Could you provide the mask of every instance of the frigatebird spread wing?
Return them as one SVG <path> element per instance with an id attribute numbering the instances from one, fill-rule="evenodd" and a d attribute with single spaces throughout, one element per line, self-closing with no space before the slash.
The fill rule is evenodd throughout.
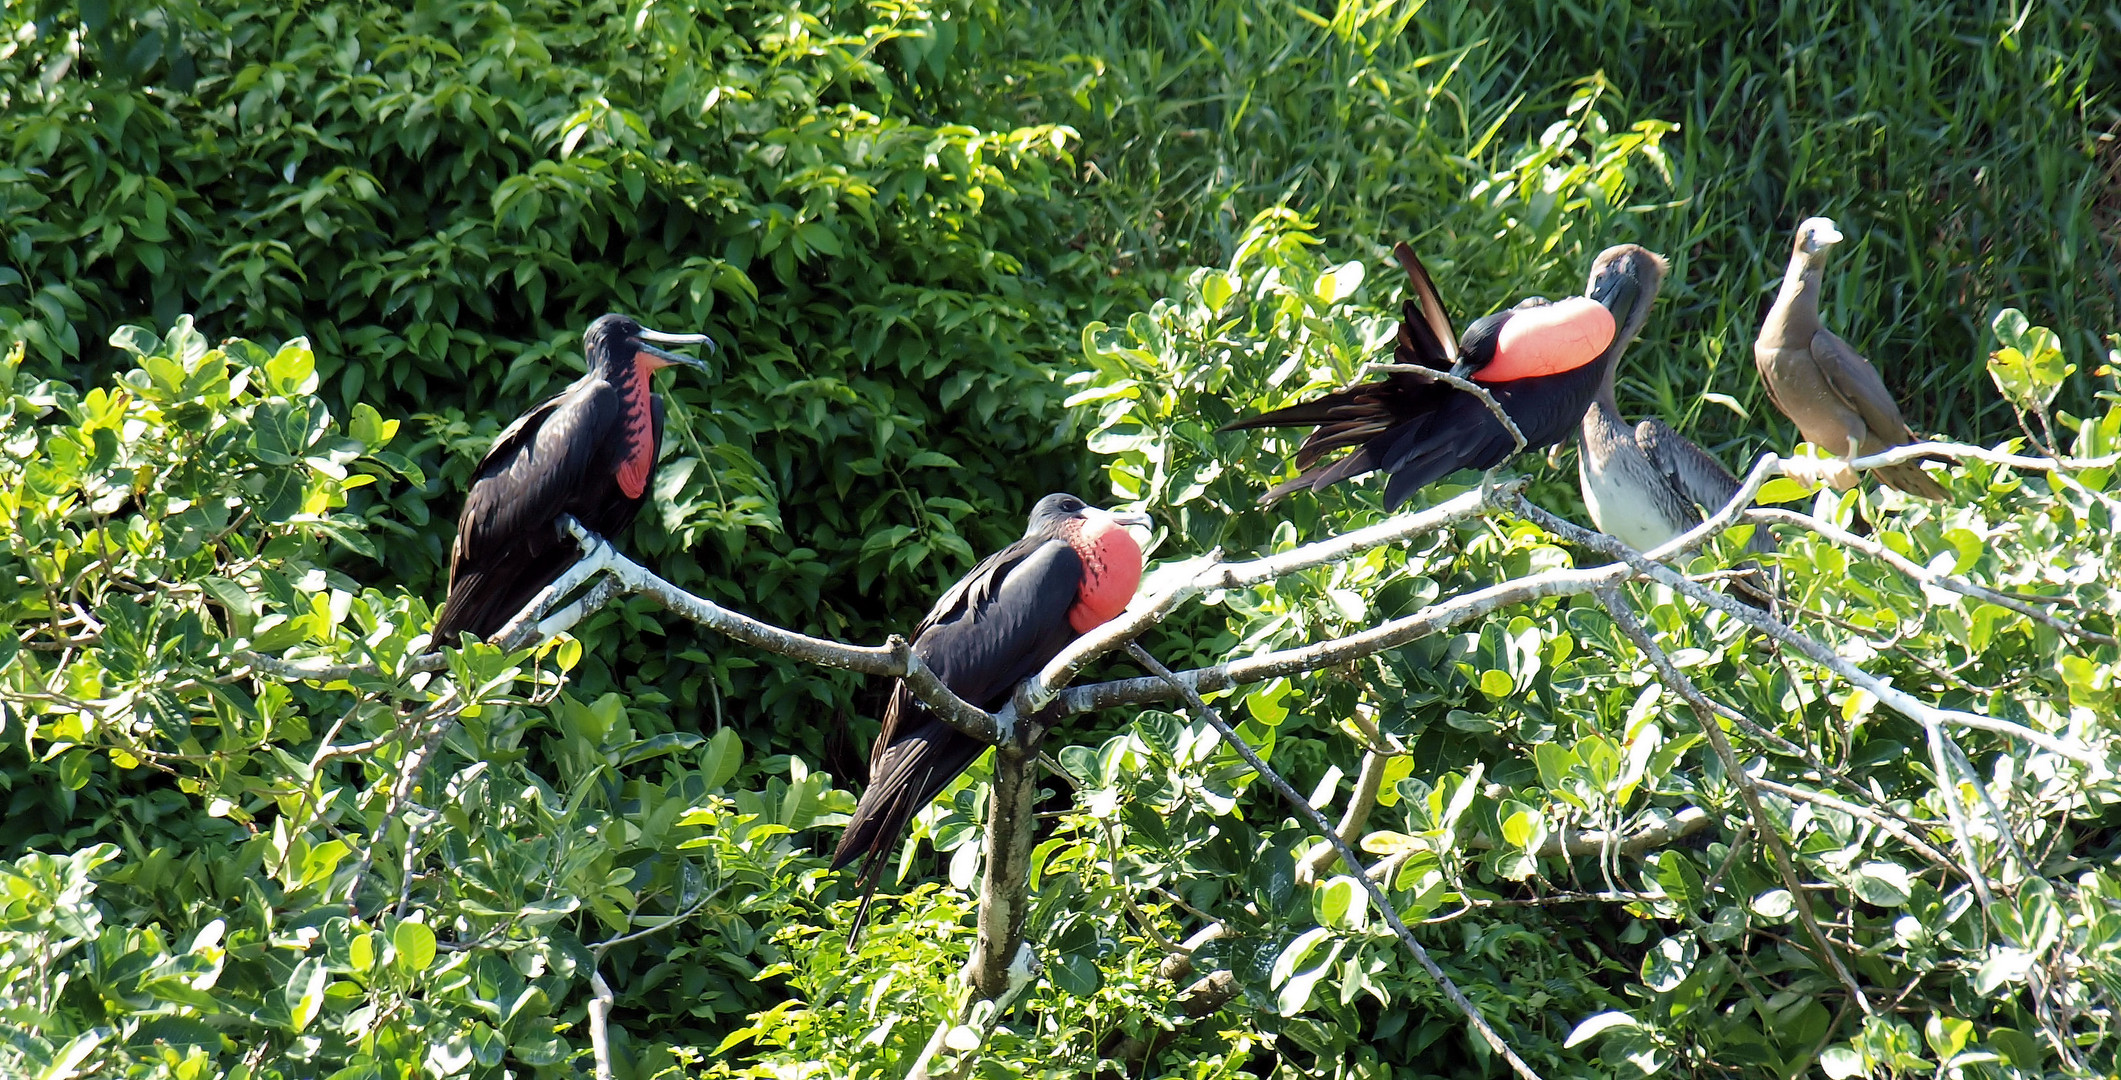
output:
<path id="1" fill-rule="evenodd" d="M 1394 355 L 1395 363 L 1444 371 L 1480 383 L 1519 427 L 1531 451 L 1555 444 L 1573 430 L 1598 381 L 1601 357 L 1613 339 L 1614 319 L 1603 298 L 1576 298 L 1551 305 L 1538 299 L 1475 321 L 1461 338 L 1455 334 L 1429 274 L 1406 243 L 1394 249 L 1410 280 Z M 1338 390 L 1309 401 L 1226 424 L 1221 430 L 1316 425 L 1292 459 L 1300 474 L 1269 489 L 1260 500 L 1268 505 L 1298 489 L 1320 490 L 1339 481 L 1382 469 L 1391 475 L 1384 497 L 1387 508 L 1395 508 L 1424 486 L 1463 468 L 1493 468 L 1511 455 L 1516 441 L 1477 397 L 1416 371 L 1395 371 L 1380 380 Z M 1350 446 L 1356 450 L 1340 460 L 1323 464 L 1325 455 Z"/>

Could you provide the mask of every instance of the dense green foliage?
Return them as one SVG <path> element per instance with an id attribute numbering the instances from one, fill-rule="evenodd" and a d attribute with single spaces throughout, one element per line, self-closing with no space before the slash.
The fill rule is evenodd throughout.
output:
<path id="1" fill-rule="evenodd" d="M 717 337 L 716 378 L 674 373 L 663 478 L 625 545 L 684 587 L 785 626 L 869 642 L 912 624 L 938 587 L 1017 532 L 1029 501 L 1055 486 L 1152 510 L 1168 557 L 1280 550 L 1378 517 L 1367 486 L 1253 510 L 1287 444 L 1209 433 L 1223 419 L 1343 381 L 1381 350 L 1400 287 L 1382 253 L 1409 237 L 1466 318 L 1532 293 L 1576 292 L 1591 252 L 1625 238 L 1673 255 L 1674 277 L 1621 382 L 1624 411 L 1664 415 L 1737 462 L 1796 437 L 1759 394 L 1747 347 L 1797 218 L 1828 212 L 1852 235 L 1829 292 L 1830 318 L 1878 362 L 1919 428 L 2000 439 L 2053 403 L 2064 450 L 2113 452 L 2121 420 L 2093 357 L 2121 318 L 2113 171 L 2121 10 L 2074 5 L 1449 5 L 830 3 L 237 3 L 31 0 L 0 12 L 0 347 L 0 513 L 0 791 L 0 1070 L 184 1076 L 556 1075 L 585 1069 L 593 971 L 609 981 L 619 1074 L 899 1076 L 943 1016 L 968 945 L 983 795 L 977 769 L 918 824 L 905 887 L 853 954 L 840 947 L 846 885 L 816 855 L 848 798 L 882 686 L 726 645 L 635 601 L 533 656 L 473 648 L 435 677 L 396 675 L 431 615 L 462 482 L 501 424 L 577 370 L 579 329 L 605 309 Z M 1695 1072 L 2039 1075 L 2062 1067 L 2044 1023 L 2081 1037 L 2090 1070 L 2111 1073 L 2121 905 L 2108 777 L 1992 734 L 1963 744 L 2032 862 L 2018 864 L 1965 777 L 1940 789 L 1917 725 L 1658 588 L 1638 590 L 1667 649 L 1757 727 L 1731 729 L 1752 771 L 1798 791 L 1773 803 L 1816 908 L 1888 1014 L 1866 1022 L 1813 957 L 1728 776 L 1595 603 L 1550 599 L 1343 669 L 1248 688 L 1222 704 L 1316 802 L 1338 807 L 1373 735 L 1405 739 L 1364 843 L 1437 956 L 1519 1049 L 1552 1076 Z M 1270 793 L 1189 717 L 1155 710 L 1081 717 L 1056 743 L 1030 923 L 1047 971 L 979 1052 L 986 1074 L 1168 1076 L 1479 1076 L 1499 1071 L 1342 876 L 1298 879 L 1308 842 Z M 1798 622 L 1917 696 L 2084 739 L 2112 766 L 2116 652 L 1788 532 L 1783 570 Z M 1972 464 L 1947 505 L 1771 490 L 1930 566 L 2072 603 L 2111 631 L 2114 486 L 2104 469 L 2059 482 Z M 1339 635 L 1483 584 L 1588 559 L 1520 520 L 1501 517 L 1182 611 L 1148 643 L 1175 667 Z M 1682 843 L 1594 859 L 1533 856 L 1563 830 L 1641 828 L 1692 805 L 1712 824 Z M 1238 996 L 1195 1024 L 1158 964 L 1212 917 L 1227 929 L 1194 960 L 1235 974 Z M 1954 861 L 1950 817 L 1964 813 L 2000 904 L 1984 919 Z M 1544 506 L 1577 508 L 1567 457 L 1519 462 Z M 374 668 L 306 682 L 256 668 L 246 650 Z"/>

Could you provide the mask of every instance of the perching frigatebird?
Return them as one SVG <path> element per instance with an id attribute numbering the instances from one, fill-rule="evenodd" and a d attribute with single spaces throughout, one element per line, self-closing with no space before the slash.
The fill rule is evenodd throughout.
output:
<path id="1" fill-rule="evenodd" d="M 983 561 L 942 595 L 913 633 L 913 654 L 960 698 L 989 711 L 1004 706 L 1018 684 L 1041 669 L 1072 640 L 1123 611 L 1138 587 L 1143 567 L 1143 551 L 1124 526 L 1149 524 L 1146 514 L 1104 512 L 1069 494 L 1050 494 L 1036 503 L 1022 538 Z M 913 816 L 977 759 L 987 746 L 940 721 L 899 681 L 887 702 L 882 731 L 872 749 L 869 786 L 862 794 L 831 861 L 834 870 L 860 859 L 864 899 L 849 935 L 857 934 L 885 862 Z"/>
<path id="2" fill-rule="evenodd" d="M 580 557 L 580 549 L 559 523 L 570 514 L 585 528 L 609 540 L 633 521 L 652 484 L 665 414 L 661 398 L 649 389 L 653 371 L 675 363 L 707 370 L 703 362 L 650 344 L 713 344 L 706 335 L 657 333 L 620 314 L 605 314 L 583 333 L 588 372 L 564 391 L 527 411 L 501 433 L 474 473 L 453 547 L 447 599 L 431 638 L 438 645 L 455 645 L 464 631 L 484 639 L 497 632 Z"/>
<path id="3" fill-rule="evenodd" d="M 1643 327 L 1667 269 L 1666 259 L 1637 245 L 1627 244 L 1605 249 L 1594 262 L 1587 290 L 1614 272 L 1632 277 L 1640 294 L 1615 337 L 1602 378 L 1582 421 L 1578 461 L 1581 492 L 1596 528 L 1639 551 L 1649 551 L 1689 531 L 1735 496 L 1741 484 L 1716 460 L 1659 419 L 1650 418 L 1630 427 L 1621 417 L 1614 392 L 1618 360 Z M 1771 609 L 1774 592 L 1766 574 L 1749 563 L 1747 577 L 1732 579 L 1733 594 L 1746 603 Z M 1756 527 L 1749 547 L 1758 554 L 1776 550 L 1766 527 Z"/>
<path id="4" fill-rule="evenodd" d="M 1830 248 L 1844 238 L 1831 219 L 1813 216 L 1799 224 L 1781 288 L 1755 340 L 1754 357 L 1772 403 L 1797 426 L 1804 439 L 1837 458 L 1871 455 L 1917 441 L 1876 369 L 1837 335 L 1823 327 L 1818 313 L 1823 274 Z M 1881 482 L 1908 493 L 1935 500 L 1946 500 L 1950 493 L 1913 461 L 1871 470 Z M 1843 466 L 1833 478 L 1836 487 L 1854 486 L 1854 472 Z"/>
<path id="5" fill-rule="evenodd" d="M 1408 245 L 1399 243 L 1394 252 L 1409 276 L 1412 295 L 1405 301 L 1395 361 L 1448 371 L 1482 385 L 1520 429 L 1531 452 L 1556 444 L 1573 432 L 1610 359 L 1616 308 L 1633 303 L 1633 292 L 1622 275 L 1594 282 L 1591 295 L 1550 304 L 1536 298 L 1477 320 L 1457 339 L 1431 278 Z M 1232 422 L 1220 430 L 1317 425 L 1293 457 L 1300 474 L 1271 488 L 1260 501 L 1269 504 L 1300 488 L 1320 490 L 1336 482 L 1382 469 L 1391 475 L 1384 494 L 1387 509 L 1396 508 L 1420 488 L 1458 470 L 1494 468 L 1512 454 L 1514 440 L 1478 397 L 1414 372 L 1392 372 L 1382 380 L 1339 390 L 1308 402 Z M 1357 451 L 1330 464 L 1318 464 L 1325 454 L 1352 445 Z"/>

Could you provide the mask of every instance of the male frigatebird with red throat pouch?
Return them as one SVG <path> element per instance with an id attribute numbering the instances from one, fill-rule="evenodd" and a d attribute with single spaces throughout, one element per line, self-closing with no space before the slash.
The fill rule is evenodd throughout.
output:
<path id="1" fill-rule="evenodd" d="M 1551 303 L 1535 298 L 1475 321 L 1458 339 L 1428 273 L 1408 245 L 1400 243 L 1394 251 L 1411 280 L 1394 359 L 1399 363 L 1443 370 L 1481 385 L 1519 428 L 1530 452 L 1556 445 L 1573 433 L 1613 357 L 1617 323 L 1633 309 L 1641 292 L 1622 263 L 1594 280 L 1590 294 Z M 1221 430 L 1317 425 L 1293 457 L 1300 474 L 1271 488 L 1260 500 L 1269 504 L 1298 489 L 1320 490 L 1341 480 L 1381 470 L 1391 475 L 1385 490 L 1386 509 L 1396 508 L 1422 487 L 1462 469 L 1490 469 L 1508 458 L 1516 446 L 1508 431 L 1476 396 L 1417 372 L 1392 372 L 1382 380 L 1343 389 L 1304 403 L 1233 422 Z M 1320 459 L 1345 446 L 1356 452 L 1327 464 Z"/>
<path id="2" fill-rule="evenodd" d="M 501 433 L 475 472 L 461 515 L 453 549 L 447 598 L 431 638 L 436 645 L 456 645 L 464 631 L 485 639 L 496 633 L 581 556 L 579 545 L 561 526 L 569 514 L 585 528 L 609 540 L 632 522 L 652 486 L 665 412 L 660 397 L 650 391 L 650 376 L 659 368 L 678 363 L 706 371 L 706 363 L 650 344 L 713 344 L 706 335 L 657 333 L 620 314 L 605 314 L 583 333 L 588 372 L 564 391 L 527 411 Z"/>
<path id="3" fill-rule="evenodd" d="M 1123 612 L 1139 585 L 1145 557 L 1126 525 L 1148 526 L 1146 514 L 1104 512 L 1069 494 L 1050 494 L 1036 503 L 1022 538 L 983 561 L 942 595 L 913 633 L 911 652 L 960 698 L 990 712 L 1006 704 L 1018 684 L 1040 670 L 1072 640 Z M 932 715 L 901 681 L 894 686 L 871 757 L 870 778 L 833 856 L 833 870 L 861 859 L 860 881 L 865 897 L 848 935 L 851 942 L 859 931 L 885 862 L 913 817 L 988 747 Z"/>

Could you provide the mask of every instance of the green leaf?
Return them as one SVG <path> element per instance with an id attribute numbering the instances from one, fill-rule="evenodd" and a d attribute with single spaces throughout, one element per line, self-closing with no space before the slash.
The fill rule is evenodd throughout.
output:
<path id="1" fill-rule="evenodd" d="M 1861 1055 L 1851 1047 L 1844 1045 L 1830 1046 L 1820 1053 L 1819 1063 L 1822 1069 L 1831 1080 L 1843 1080 L 1864 1075 L 1866 1070 Z"/>
<path id="2" fill-rule="evenodd" d="M 1287 678 L 1276 678 L 1244 697 L 1244 706 L 1253 719 L 1268 727 L 1278 726 L 1288 715 L 1288 706 L 1284 703 L 1292 688 Z"/>
<path id="3" fill-rule="evenodd" d="M 265 364 L 264 371 L 268 387 L 276 394 L 292 397 L 313 393 L 317 386 L 314 357 L 305 338 L 296 338 L 285 345 Z"/>
<path id="4" fill-rule="evenodd" d="M 1340 931 L 1359 932 L 1367 926 L 1369 911 L 1367 893 L 1355 878 L 1345 875 L 1338 875 L 1321 884 L 1313 893 L 1314 914 L 1320 924 Z"/>
<path id="5" fill-rule="evenodd" d="M 1906 869 L 1895 863 L 1884 861 L 1873 861 L 1858 867 L 1852 877 L 1850 884 L 1857 896 L 1866 902 L 1885 907 L 1898 907 L 1906 904 L 1909 898 L 1911 878 Z"/>
<path id="6" fill-rule="evenodd" d="M 314 1020 L 324 1003 L 329 974 L 322 959 L 311 957 L 300 962 L 289 976 L 284 991 L 285 999 L 291 1015 L 291 1030 L 299 1034 Z"/>
<path id="7" fill-rule="evenodd" d="M 401 973 L 410 976 L 424 972 L 432 963 L 436 954 L 436 938 L 434 932 L 425 924 L 408 920 L 399 923 L 392 933 L 392 940 L 395 951 L 395 965 Z"/>
<path id="8" fill-rule="evenodd" d="M 1700 955 L 1700 946 L 1691 933 L 1685 933 L 1664 938 L 1651 949 L 1642 962 L 1641 975 L 1646 985 L 1655 992 L 1664 993 L 1677 989 L 1692 973 Z"/>
<path id="9" fill-rule="evenodd" d="M 705 791 L 720 791 L 735 775 L 742 764 L 743 756 L 742 742 L 733 729 L 725 728 L 718 731 L 708 740 L 700 761 L 700 770 Z"/>
<path id="10" fill-rule="evenodd" d="M 1778 922 L 1788 919 L 1794 914 L 1795 904 L 1791 893 L 1787 889 L 1776 888 L 1762 892 L 1751 901 L 1751 907 L 1754 913 L 1764 918 Z"/>
<path id="11" fill-rule="evenodd" d="M 1607 1011 L 1592 1015 L 1579 1023 L 1565 1040 L 1565 1048 L 1574 1048 L 1610 1030 L 1641 1028 L 1640 1022 L 1625 1012 Z"/>
<path id="12" fill-rule="evenodd" d="M 1292 977 L 1298 965 L 1302 964 L 1316 947 L 1330 937 L 1332 931 L 1323 925 L 1309 929 L 1295 938 L 1277 956 L 1270 973 L 1270 985 L 1281 986 Z"/>

